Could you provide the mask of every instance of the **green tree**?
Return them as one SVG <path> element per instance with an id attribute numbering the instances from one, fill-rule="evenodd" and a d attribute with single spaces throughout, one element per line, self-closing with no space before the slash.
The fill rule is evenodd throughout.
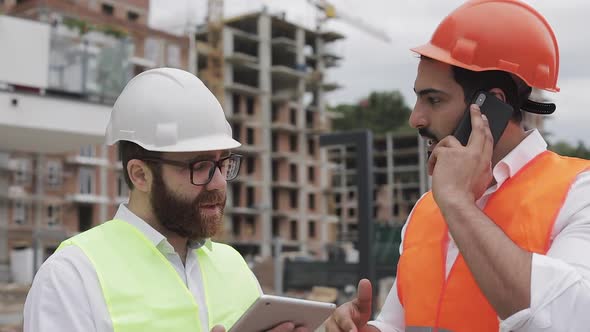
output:
<path id="1" fill-rule="evenodd" d="M 399 91 L 393 91 L 389 92 L 372 92 L 367 98 L 363 99 L 357 104 L 341 104 L 332 109 L 338 116 L 333 122 L 333 128 L 338 131 L 344 131 L 358 129 L 370 129 L 377 135 L 403 128 L 407 126 L 408 121 L 411 110 L 405 101 L 402 95 Z"/>
<path id="2" fill-rule="evenodd" d="M 549 146 L 549 149 L 561 155 L 581 158 L 584 159 L 590 159 L 590 149 L 586 147 L 582 141 L 578 141 L 577 146 L 574 146 L 564 141 L 559 141 Z"/>

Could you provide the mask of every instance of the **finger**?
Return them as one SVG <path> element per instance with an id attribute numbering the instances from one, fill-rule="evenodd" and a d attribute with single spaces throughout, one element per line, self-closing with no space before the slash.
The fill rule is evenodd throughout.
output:
<path id="1" fill-rule="evenodd" d="M 348 332 L 350 331 L 359 332 L 351 316 L 351 311 L 357 308 L 350 302 L 343 304 L 343 306 L 350 306 L 350 309 L 348 308 L 341 307 L 339 312 L 334 315 L 334 323 L 338 329 L 334 331 L 344 331 Z"/>
<path id="2" fill-rule="evenodd" d="M 326 332 L 345 332 L 344 330 L 340 329 L 335 320 L 331 317 L 330 317 L 324 324 Z M 346 332 L 348 332 L 347 330 Z"/>
<path id="3" fill-rule="evenodd" d="M 217 325 L 212 328 L 211 332 L 225 332 L 225 328 L 221 325 Z"/>
<path id="4" fill-rule="evenodd" d="M 295 324 L 292 322 L 285 322 L 276 326 L 267 332 L 292 332 L 295 328 Z"/>
<path id="5" fill-rule="evenodd" d="M 371 282 L 367 279 L 363 279 L 359 281 L 357 295 L 356 304 L 360 314 L 363 315 L 370 314 L 372 305 L 372 287 Z"/>
<path id="6" fill-rule="evenodd" d="M 472 129 L 467 145 L 468 146 L 476 146 L 480 151 L 483 146 L 485 139 L 485 133 L 484 128 L 485 126 L 479 106 L 472 104 L 470 108 L 470 112 Z"/>
<path id="7" fill-rule="evenodd" d="M 491 160 L 491 157 L 493 153 L 494 143 L 493 135 L 492 135 L 488 119 L 486 115 L 482 114 L 482 119 L 484 123 L 485 134 L 485 138 L 483 150 L 483 156 L 486 160 L 489 159 Z"/>
<path id="8" fill-rule="evenodd" d="M 436 146 L 456 148 L 457 147 L 462 147 L 462 144 L 458 141 L 456 137 L 452 135 L 450 135 L 440 140 L 442 141 L 438 142 Z"/>
<path id="9" fill-rule="evenodd" d="M 438 145 L 432 152 L 428 160 L 428 173 L 431 177 L 432 176 L 437 159 L 438 151 Z"/>
<path id="10" fill-rule="evenodd" d="M 301 327 L 297 327 L 294 331 L 295 332 L 310 332 L 310 331 L 307 327 L 303 326 L 299 326 Z"/>

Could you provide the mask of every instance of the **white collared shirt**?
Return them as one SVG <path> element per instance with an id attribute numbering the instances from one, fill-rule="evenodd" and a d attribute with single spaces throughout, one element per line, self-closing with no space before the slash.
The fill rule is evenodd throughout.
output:
<path id="1" fill-rule="evenodd" d="M 551 247 L 546 255 L 533 254 L 531 281 L 531 303 L 529 308 L 516 313 L 500 323 L 500 331 L 528 332 L 555 331 L 588 331 L 590 327 L 590 315 L 587 310 L 590 306 L 590 171 L 585 171 L 577 176 L 569 191 L 556 219 L 551 235 Z M 476 203 L 480 210 L 484 208 L 490 196 L 501 187 L 504 182 L 515 174 L 532 159 L 546 150 L 547 144 L 537 130 L 532 130 L 524 140 L 494 167 L 493 174 L 496 185 L 488 189 Z M 369 323 L 383 332 L 400 332 L 405 330 L 404 311 L 397 294 L 397 285 L 394 283 L 376 320 Z M 447 276 L 459 252 L 453 240 L 449 237 L 446 265 Z M 404 225 L 402 236 L 401 254 L 405 232 Z"/>
<path id="2" fill-rule="evenodd" d="M 94 267 L 82 250 L 76 246 L 68 246 L 53 254 L 41 267 L 37 273 L 26 300 L 24 312 L 24 332 L 82 331 L 87 332 L 108 332 L 113 331 L 112 323 Z M 185 265 L 166 238 L 122 204 L 113 218 L 127 222 L 141 231 L 147 238 L 167 259 L 177 272 L 194 298 L 198 306 L 202 332 L 208 331 L 208 315 L 201 273 L 197 256 L 194 250 L 203 245 L 208 246 L 212 245 L 209 240 L 189 244 Z"/>

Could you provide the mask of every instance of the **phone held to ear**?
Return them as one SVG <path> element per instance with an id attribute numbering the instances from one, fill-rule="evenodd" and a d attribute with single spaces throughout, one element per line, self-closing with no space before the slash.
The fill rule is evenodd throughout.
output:
<path id="1" fill-rule="evenodd" d="M 468 106 L 453 135 L 456 137 L 463 146 L 467 145 L 472 129 L 471 123 L 470 110 L 471 103 L 479 106 L 482 113 L 486 115 L 494 141 L 494 147 L 500 138 L 513 114 L 513 107 L 497 98 L 491 92 L 479 91 L 475 95 L 472 101 Z"/>

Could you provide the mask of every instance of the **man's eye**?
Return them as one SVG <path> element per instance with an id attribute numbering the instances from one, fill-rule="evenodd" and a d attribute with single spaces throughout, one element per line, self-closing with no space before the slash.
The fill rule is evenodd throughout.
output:
<path id="1" fill-rule="evenodd" d="M 438 103 L 442 100 L 440 98 L 436 97 L 428 97 L 428 99 L 427 99 L 429 103 L 433 105 Z"/>

